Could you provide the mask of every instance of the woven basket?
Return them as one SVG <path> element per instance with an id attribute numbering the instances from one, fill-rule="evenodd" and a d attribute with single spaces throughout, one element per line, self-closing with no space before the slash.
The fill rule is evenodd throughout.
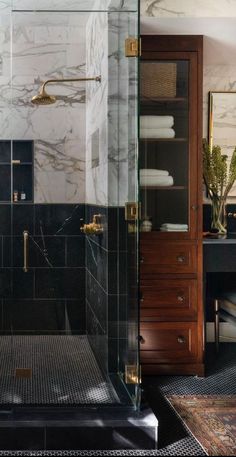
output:
<path id="1" fill-rule="evenodd" d="M 141 66 L 141 97 L 144 98 L 170 97 L 176 97 L 176 83 L 177 67 L 175 63 L 157 63 L 143 62 Z"/>

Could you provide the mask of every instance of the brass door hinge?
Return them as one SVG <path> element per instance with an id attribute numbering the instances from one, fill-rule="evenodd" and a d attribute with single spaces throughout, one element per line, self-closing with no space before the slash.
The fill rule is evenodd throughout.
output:
<path id="1" fill-rule="evenodd" d="M 141 382 L 141 367 L 138 367 L 138 365 L 126 365 L 125 368 L 125 383 L 128 384 L 140 384 Z"/>
<path id="2" fill-rule="evenodd" d="M 139 39 L 134 37 L 130 37 L 125 40 L 125 53 L 126 57 L 137 57 L 141 56 L 141 39 Z"/>
<path id="3" fill-rule="evenodd" d="M 129 202 L 125 204 L 125 220 L 128 221 L 137 221 L 140 217 L 141 210 L 141 206 L 139 203 L 135 202 Z"/>

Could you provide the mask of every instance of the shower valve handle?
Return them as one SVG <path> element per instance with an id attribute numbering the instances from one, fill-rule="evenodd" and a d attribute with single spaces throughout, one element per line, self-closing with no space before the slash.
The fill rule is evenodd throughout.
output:
<path id="1" fill-rule="evenodd" d="M 102 222 L 102 215 L 100 214 L 93 216 L 93 222 L 89 223 L 90 224 L 85 224 L 80 228 L 81 232 L 82 232 L 87 235 L 102 235 L 104 232 L 104 228 Z"/>

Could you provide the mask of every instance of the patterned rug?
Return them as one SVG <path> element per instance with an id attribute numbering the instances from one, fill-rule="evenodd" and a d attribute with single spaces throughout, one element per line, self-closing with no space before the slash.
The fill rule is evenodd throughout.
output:
<path id="1" fill-rule="evenodd" d="M 202 446 L 208 455 L 217 456 L 225 456 L 236 455 L 236 396 L 215 396 L 177 396 L 174 395 L 166 397 L 185 424 Z"/>

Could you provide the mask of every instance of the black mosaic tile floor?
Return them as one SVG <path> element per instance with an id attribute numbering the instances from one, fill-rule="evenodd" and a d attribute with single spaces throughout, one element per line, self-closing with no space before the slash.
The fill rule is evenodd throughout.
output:
<path id="1" fill-rule="evenodd" d="M 103 378 L 86 336 L 48 335 L 22 335 L 20 336 L 0 336 L 0 404 L 11 404 L 16 405 L 27 404 L 64 404 L 109 404 L 119 402 L 111 383 Z M 15 372 L 17 368 L 28 368 L 32 370 L 32 377 L 29 379 L 17 378 Z"/>

